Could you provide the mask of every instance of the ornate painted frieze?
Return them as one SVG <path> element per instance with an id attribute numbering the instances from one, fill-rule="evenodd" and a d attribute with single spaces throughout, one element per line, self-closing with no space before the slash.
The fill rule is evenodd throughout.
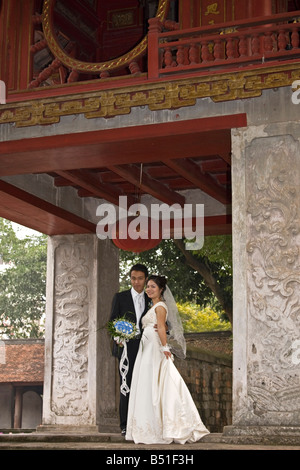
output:
<path id="1" fill-rule="evenodd" d="M 299 144 L 292 135 L 279 136 L 255 139 L 249 147 L 246 161 L 248 217 L 248 233 L 247 240 L 248 268 L 247 272 L 248 288 L 248 395 L 251 399 L 254 414 L 262 419 L 268 413 L 274 416 L 274 424 L 278 423 L 280 413 L 284 424 L 295 424 L 300 415 L 300 258 L 300 190 L 299 183 L 300 173 Z"/>
<path id="2" fill-rule="evenodd" d="M 230 101 L 239 99 L 260 97 L 263 90 L 273 88 L 291 86 L 294 81 L 300 78 L 300 64 L 293 64 L 266 68 L 262 69 L 202 76 L 173 81 L 163 81 L 156 83 L 108 89 L 101 91 L 76 94 L 18 102 L 13 104 L 2 105 L 0 111 L 0 124 L 7 123 L 12 123 L 19 127 L 53 124 L 58 123 L 62 116 L 82 114 L 88 119 L 101 117 L 106 118 L 129 114 L 134 107 L 146 106 L 152 111 L 168 109 L 174 109 L 195 105 L 198 99 L 210 97 L 214 102 Z"/>

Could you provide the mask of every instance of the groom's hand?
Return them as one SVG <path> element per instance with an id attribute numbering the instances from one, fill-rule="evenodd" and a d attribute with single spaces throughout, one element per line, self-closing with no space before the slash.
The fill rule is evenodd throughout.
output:
<path id="1" fill-rule="evenodd" d="M 156 332 L 158 331 L 157 328 L 157 324 L 154 324 L 154 328 Z M 166 324 L 165 323 L 166 333 L 168 333 L 168 325 Z"/>
<path id="2" fill-rule="evenodd" d="M 114 337 L 114 340 L 119 346 L 123 347 L 124 346 L 122 340 L 118 337 Z"/>

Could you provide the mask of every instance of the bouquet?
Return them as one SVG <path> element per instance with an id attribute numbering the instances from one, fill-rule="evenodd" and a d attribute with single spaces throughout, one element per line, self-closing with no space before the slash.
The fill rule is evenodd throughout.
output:
<path id="1" fill-rule="evenodd" d="M 129 321 L 124 317 L 117 319 L 109 322 L 107 326 L 108 331 L 113 339 L 120 345 L 124 346 L 119 366 L 122 382 L 120 388 L 121 393 L 126 396 L 126 395 L 130 390 L 126 382 L 126 376 L 129 369 L 129 365 L 127 354 L 127 343 L 130 339 L 134 339 L 137 332 L 137 328 L 135 324 Z"/>
<path id="2" fill-rule="evenodd" d="M 135 324 L 129 321 L 124 317 L 117 319 L 108 323 L 108 330 L 113 339 L 114 339 L 118 344 L 123 343 L 123 344 L 131 339 L 135 338 L 137 332 L 137 328 Z"/>

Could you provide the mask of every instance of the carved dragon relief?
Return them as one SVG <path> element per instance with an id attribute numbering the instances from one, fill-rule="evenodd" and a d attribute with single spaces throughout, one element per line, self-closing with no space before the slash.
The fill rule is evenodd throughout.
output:
<path id="1" fill-rule="evenodd" d="M 89 268 L 86 263 L 82 245 L 76 245 L 63 243 L 56 248 L 56 260 L 57 272 L 55 276 L 55 305 L 53 351 L 53 368 L 52 372 L 53 378 L 51 410 L 58 416 L 87 416 L 89 412 L 88 397 L 88 292 Z"/>
<path id="2" fill-rule="evenodd" d="M 291 136 L 265 138 L 263 145 L 260 139 L 252 142 L 247 163 L 250 167 L 248 184 L 248 234 L 247 241 L 248 263 L 248 307 L 250 315 L 248 322 L 248 332 L 251 343 L 248 355 L 248 394 L 251 398 L 254 414 L 261 416 L 267 411 L 284 412 L 300 411 L 300 382 L 299 361 L 293 360 L 293 346 L 300 338 L 300 204 L 299 177 L 299 148 Z"/>

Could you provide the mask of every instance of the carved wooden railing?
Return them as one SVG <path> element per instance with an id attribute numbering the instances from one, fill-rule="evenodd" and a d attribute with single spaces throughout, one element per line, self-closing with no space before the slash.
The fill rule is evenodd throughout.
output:
<path id="1" fill-rule="evenodd" d="M 149 20 L 148 51 L 148 78 L 156 78 L 177 73 L 197 71 L 217 71 L 257 64 L 266 64 L 272 61 L 282 61 L 300 58 L 299 38 L 300 24 L 300 10 L 292 13 L 280 14 L 235 22 L 225 23 L 217 25 L 169 32 L 162 32 L 162 24 L 155 18 Z"/>
<path id="2" fill-rule="evenodd" d="M 78 80 L 79 75 L 76 70 L 72 70 L 68 75 L 65 67 L 58 58 L 54 58 L 52 62 L 43 70 L 38 74 L 38 76 L 29 83 L 28 88 L 32 88 L 39 87 L 41 83 L 42 83 L 52 76 L 52 74 L 58 71 L 60 78 L 60 83 L 71 83 Z M 41 32 L 42 39 L 35 43 L 30 46 L 30 52 L 32 56 L 36 53 L 48 47 L 48 43 Z M 64 50 L 71 56 L 73 56 L 75 52 L 76 46 L 74 43 L 70 42 Z M 36 13 L 32 18 L 33 24 L 35 26 L 42 24 L 42 16 Z"/>
<path id="3" fill-rule="evenodd" d="M 45 69 L 40 71 L 36 77 L 29 83 L 28 88 L 34 88 L 38 87 L 54 74 L 58 72 L 59 76 L 59 80 L 57 84 L 65 84 L 76 82 L 79 77 L 79 72 L 74 68 L 69 68 L 58 58 L 55 55 L 52 61 Z M 31 57 L 33 58 L 36 53 L 49 47 L 48 42 L 44 37 L 43 32 L 40 32 L 38 41 L 30 46 Z M 136 60 L 133 60 L 128 63 L 127 72 L 128 75 L 136 75 L 142 72 Z M 171 31 L 179 28 L 178 23 L 170 20 L 165 20 L 159 24 L 165 30 L 169 30 Z M 74 57 L 76 53 L 76 44 L 70 41 L 68 45 L 64 48 L 64 52 L 70 57 Z M 42 24 L 42 15 L 36 13 L 32 18 L 33 26 L 37 27 Z M 97 78 L 110 78 L 110 73 L 106 70 L 94 75 Z M 123 68 L 119 69 L 120 74 L 124 77 Z M 146 48 L 141 56 L 146 54 Z M 118 70 L 117 66 L 115 70 Z"/>
<path id="4" fill-rule="evenodd" d="M 173 77 L 177 74 L 200 72 L 211 73 L 231 70 L 235 71 L 246 67 L 257 66 L 261 67 L 275 62 L 296 61 L 300 59 L 300 11 L 290 13 L 280 14 L 270 16 L 225 23 L 217 25 L 180 30 L 177 23 L 166 20 L 162 22 L 156 17 L 149 20 L 148 43 L 147 51 L 148 57 L 148 69 L 144 76 L 146 80 L 167 77 Z M 80 76 L 76 68 L 69 68 L 54 55 L 52 62 L 45 69 L 40 71 L 28 85 L 29 89 L 40 87 L 49 77 L 56 76 L 56 84 L 69 84 L 78 80 Z M 30 47 L 31 57 L 36 53 L 49 46 L 41 31 L 41 39 Z M 129 75 L 137 77 L 142 74 L 135 60 L 128 67 Z M 76 44 L 69 42 L 63 51 L 70 57 L 74 57 L 76 53 Z M 35 14 L 33 18 L 33 23 L 36 27 L 42 23 L 41 15 Z M 95 78 L 109 78 L 109 73 L 99 73 Z M 127 79 L 123 74 L 122 78 Z"/>

